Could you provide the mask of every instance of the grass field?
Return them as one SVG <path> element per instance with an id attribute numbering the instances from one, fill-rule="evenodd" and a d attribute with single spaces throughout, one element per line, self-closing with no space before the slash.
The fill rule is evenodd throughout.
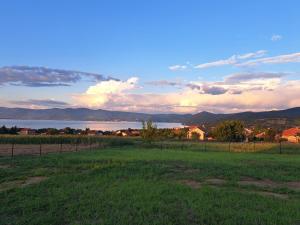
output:
<path id="1" fill-rule="evenodd" d="M 129 224 L 201 224 L 218 225 L 225 224 L 229 225 L 242 224 L 265 224 L 300 225 L 300 157 L 296 154 L 237 153 L 225 152 L 212 152 L 196 151 L 192 149 L 178 150 L 128 146 L 73 153 L 57 153 L 40 156 L 18 156 L 14 158 L 4 157 L 0 158 L 0 224 L 58 224 Z"/>

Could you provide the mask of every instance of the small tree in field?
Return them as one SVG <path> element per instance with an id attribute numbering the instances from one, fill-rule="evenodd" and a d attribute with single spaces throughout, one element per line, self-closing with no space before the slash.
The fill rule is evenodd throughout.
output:
<path id="1" fill-rule="evenodd" d="M 152 121 L 146 121 L 148 122 L 143 121 L 142 124 L 142 128 L 141 135 L 144 141 L 150 143 L 156 139 L 157 137 L 158 132 L 157 127 Z"/>

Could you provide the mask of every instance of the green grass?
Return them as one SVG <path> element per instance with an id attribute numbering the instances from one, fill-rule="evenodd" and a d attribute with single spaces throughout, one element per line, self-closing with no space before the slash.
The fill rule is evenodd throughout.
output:
<path id="1" fill-rule="evenodd" d="M 18 156 L 12 159 L 4 157 L 0 158 L 0 224 L 88 224 L 189 224 L 229 225 L 242 224 L 267 224 L 298 225 L 300 221 L 300 191 L 286 187 L 272 187 L 242 186 L 237 183 L 246 178 L 283 184 L 293 181 L 300 181 L 300 155 L 284 154 L 211 152 L 198 151 L 192 148 L 159 150 L 159 148 L 120 147 L 110 148 L 103 150 L 98 150 L 86 152 L 51 154 L 41 156 Z M 47 179 L 28 185 L 21 185 L 30 177 L 46 177 Z M 226 182 L 221 185 L 211 185 L 206 181 L 219 178 Z M 260 195 L 264 192 L 286 196 L 284 199 L 272 196 Z M 187 181 L 200 184 L 200 189 L 187 185 Z"/>

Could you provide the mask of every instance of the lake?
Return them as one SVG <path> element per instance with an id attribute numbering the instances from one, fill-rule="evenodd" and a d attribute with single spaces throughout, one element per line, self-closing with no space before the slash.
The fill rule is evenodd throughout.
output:
<path id="1" fill-rule="evenodd" d="M 48 128 L 52 128 L 61 129 L 66 127 L 70 127 L 76 129 L 82 129 L 89 128 L 93 130 L 112 131 L 131 128 L 134 129 L 142 129 L 142 122 L 113 121 L 79 121 L 45 120 L 20 120 L 0 119 L 0 126 L 4 126 L 9 127 L 16 126 L 22 128 L 30 128 L 35 129 Z M 170 123 L 158 122 L 154 124 L 156 124 L 158 128 L 167 128 L 184 127 L 179 123 Z"/>

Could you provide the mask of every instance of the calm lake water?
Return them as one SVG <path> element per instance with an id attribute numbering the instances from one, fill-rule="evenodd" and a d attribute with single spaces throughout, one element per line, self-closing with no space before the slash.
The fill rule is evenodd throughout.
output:
<path id="1" fill-rule="evenodd" d="M 134 122 L 118 121 L 120 122 L 112 121 L 72 121 L 50 120 L 14 120 L 0 119 L 0 126 L 4 126 L 9 127 L 15 126 L 25 128 L 39 129 L 42 128 L 52 128 L 61 129 L 66 127 L 70 127 L 76 129 L 82 129 L 89 128 L 92 130 L 113 131 L 122 129 L 126 129 L 130 128 L 134 129 L 138 129 L 142 128 L 142 122 Z M 156 124 L 158 128 L 167 128 L 182 127 L 182 124 L 178 123 L 165 123 L 159 122 L 154 124 Z"/>

